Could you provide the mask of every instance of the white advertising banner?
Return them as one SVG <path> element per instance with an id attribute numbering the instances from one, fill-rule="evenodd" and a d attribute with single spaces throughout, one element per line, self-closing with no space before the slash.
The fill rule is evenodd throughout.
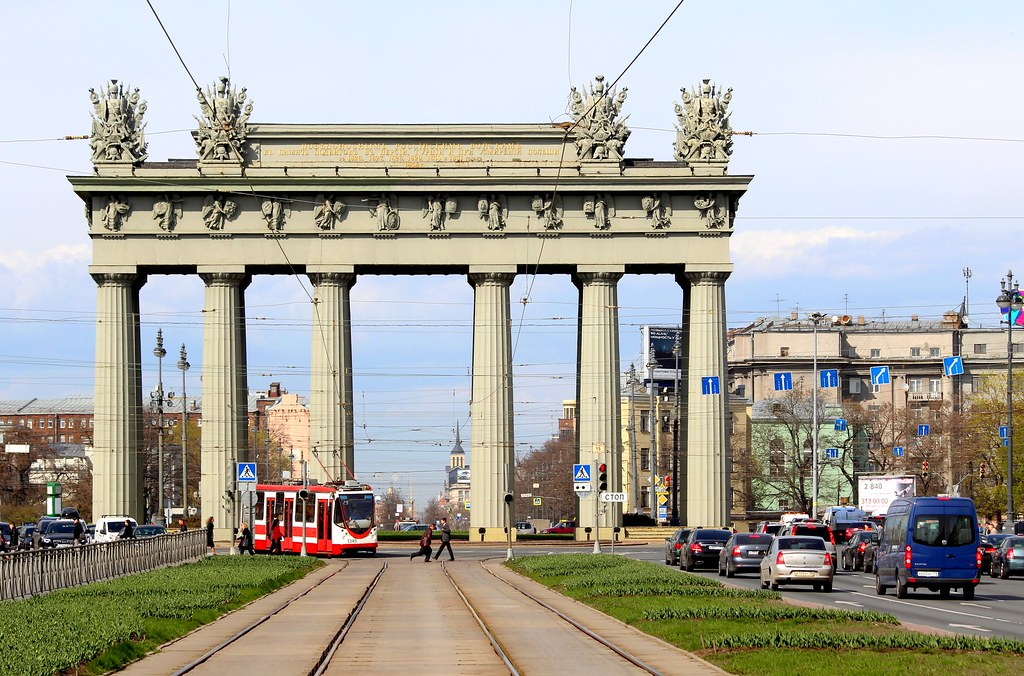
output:
<path id="1" fill-rule="evenodd" d="M 889 504 L 897 498 L 916 496 L 916 476 L 873 476 L 871 477 L 858 477 L 858 483 L 859 507 L 870 515 L 884 515 L 888 510 Z"/>

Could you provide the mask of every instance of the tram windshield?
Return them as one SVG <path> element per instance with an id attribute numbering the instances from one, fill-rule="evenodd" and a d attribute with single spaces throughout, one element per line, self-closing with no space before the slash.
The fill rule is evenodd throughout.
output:
<path id="1" fill-rule="evenodd" d="M 361 493 L 352 495 L 342 494 L 337 496 L 335 504 L 334 520 L 337 525 L 345 527 L 355 534 L 361 534 L 367 532 L 373 525 L 373 518 L 375 505 L 373 493 Z"/>

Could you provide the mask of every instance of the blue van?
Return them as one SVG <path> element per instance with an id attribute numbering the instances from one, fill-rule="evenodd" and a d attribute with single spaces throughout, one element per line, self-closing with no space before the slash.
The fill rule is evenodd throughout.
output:
<path id="1" fill-rule="evenodd" d="M 952 589 L 961 589 L 965 600 L 973 599 L 980 580 L 981 556 L 975 505 L 971 499 L 946 497 L 913 497 L 894 500 L 889 507 L 878 545 L 876 574 L 876 593 L 883 596 L 889 587 L 895 587 L 897 598 L 906 598 L 909 589 L 925 588 L 948 597 Z"/>

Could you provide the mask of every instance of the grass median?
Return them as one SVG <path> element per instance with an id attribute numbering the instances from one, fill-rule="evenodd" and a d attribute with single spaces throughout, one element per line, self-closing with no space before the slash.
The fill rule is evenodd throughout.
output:
<path id="1" fill-rule="evenodd" d="M 785 603 L 778 592 L 739 589 L 725 586 L 718 581 L 619 556 L 586 554 L 526 556 L 507 563 L 511 568 L 543 584 L 681 648 L 694 653 L 729 672 L 739 674 L 785 674 L 832 673 L 841 664 L 843 672 L 931 674 L 1015 673 L 1024 654 L 1024 641 L 924 634 L 904 629 L 895 617 L 885 613 L 800 607 Z"/>
<path id="2" fill-rule="evenodd" d="M 218 556 L 197 562 L 51 593 L 29 599 L 0 603 L 0 637 L 9 650 L 0 650 L 0 676 L 50 675 L 55 673 L 98 674 L 117 669 L 143 656 L 163 643 L 183 635 L 250 601 L 302 577 L 323 563 L 313 558 Z"/>

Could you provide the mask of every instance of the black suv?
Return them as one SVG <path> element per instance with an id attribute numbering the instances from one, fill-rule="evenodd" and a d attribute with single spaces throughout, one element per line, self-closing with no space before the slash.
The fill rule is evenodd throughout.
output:
<path id="1" fill-rule="evenodd" d="M 723 529 L 697 528 L 692 531 L 684 543 L 679 553 L 680 568 L 692 572 L 697 566 L 718 567 L 719 556 L 726 542 L 733 534 L 731 530 Z"/>
<path id="2" fill-rule="evenodd" d="M 74 545 L 74 533 L 76 524 L 72 519 L 60 519 L 49 523 L 45 533 L 40 537 L 40 548 L 47 548 L 69 547 Z M 83 538 L 82 543 L 85 544 L 84 531 L 84 524 L 82 524 L 83 528 Z"/>
<path id="3" fill-rule="evenodd" d="M 45 532 L 50 523 L 58 520 L 58 517 L 48 516 L 43 516 L 38 521 L 32 535 L 33 543 L 33 549 L 37 549 L 40 548 L 40 543 L 41 537 Z"/>

